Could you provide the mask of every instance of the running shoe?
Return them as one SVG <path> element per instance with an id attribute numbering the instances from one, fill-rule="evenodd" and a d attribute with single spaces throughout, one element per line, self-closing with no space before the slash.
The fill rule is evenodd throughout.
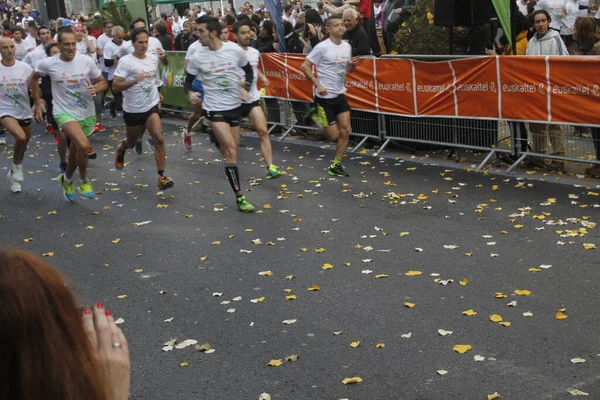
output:
<path id="1" fill-rule="evenodd" d="M 247 213 L 253 212 L 255 209 L 255 207 L 247 201 L 244 195 L 240 195 L 242 196 L 237 197 L 237 206 L 240 211 Z"/>
<path id="2" fill-rule="evenodd" d="M 63 189 L 63 194 L 65 199 L 70 202 L 74 202 L 76 198 L 75 193 L 75 189 L 73 184 L 71 181 L 70 183 L 65 180 L 64 174 L 60 174 L 58 177 L 58 180 L 61 185 Z"/>
<path id="3" fill-rule="evenodd" d="M 14 176 L 11 170 L 9 170 L 7 176 L 9 180 L 10 184 L 11 191 L 14 193 L 18 193 L 21 192 L 21 186 L 20 182 L 14 179 Z"/>
<path id="4" fill-rule="evenodd" d="M 54 139 L 54 144 L 57 145 L 58 145 L 59 141 L 58 135 L 57 137 L 55 134 Z"/>
<path id="5" fill-rule="evenodd" d="M 157 185 L 160 190 L 165 190 L 170 188 L 174 186 L 174 181 L 170 178 L 165 176 L 161 176 L 158 181 Z"/>
<path id="6" fill-rule="evenodd" d="M 94 128 L 94 133 L 99 132 L 104 132 L 106 130 L 104 126 L 100 123 L 97 123 Z"/>
<path id="7" fill-rule="evenodd" d="M 84 199 L 94 199 L 95 197 L 95 193 L 91 184 L 89 181 L 83 181 L 79 186 L 78 190 L 79 192 L 80 197 Z"/>
<path id="8" fill-rule="evenodd" d="M 274 179 L 279 177 L 282 175 L 281 171 L 279 171 L 277 166 L 273 165 L 272 165 L 267 168 L 267 174 L 266 178 L 269 179 Z"/>
<path id="9" fill-rule="evenodd" d="M 311 107 L 308 111 L 304 118 L 304 122 L 307 124 L 311 122 L 313 117 L 314 116 L 317 114 L 317 111 L 315 107 Z"/>
<path id="10" fill-rule="evenodd" d="M 97 157 L 97 155 L 95 151 L 92 147 L 89 147 L 88 152 L 88 159 L 96 159 Z"/>
<path id="11" fill-rule="evenodd" d="M 192 130 L 198 133 L 202 133 L 203 132 L 205 127 L 204 122 L 204 116 L 201 116 L 192 127 Z"/>
<path id="12" fill-rule="evenodd" d="M 155 152 L 155 147 L 154 142 L 152 137 L 148 136 L 147 138 L 146 136 L 146 142 L 151 152 Z"/>
<path id="13" fill-rule="evenodd" d="M 116 105 L 115 105 L 114 101 L 111 101 L 109 107 L 111 118 L 113 118 L 113 119 L 117 117 L 116 109 Z"/>
<path id="14" fill-rule="evenodd" d="M 135 149 L 135 150 L 138 155 L 142 155 L 143 151 L 142 140 L 140 139 L 136 142 Z"/>
<path id="15" fill-rule="evenodd" d="M 68 164 L 66 163 L 60 163 L 59 166 L 59 170 L 63 175 L 65 171 L 66 171 L 67 167 Z"/>
<path id="16" fill-rule="evenodd" d="M 46 132 L 49 134 L 56 134 L 56 130 L 55 129 L 51 124 L 47 124 L 45 128 Z"/>
<path id="17" fill-rule="evenodd" d="M 126 152 L 126 149 L 120 144 L 117 149 L 115 153 L 115 167 L 120 170 L 124 168 L 124 164 L 125 164 L 124 160 Z"/>
<path id="18" fill-rule="evenodd" d="M 11 174 L 13 180 L 18 181 L 16 182 L 21 182 L 24 180 L 23 169 L 22 165 L 13 164 L 13 165 L 12 169 L 8 172 Z"/>
<path id="19" fill-rule="evenodd" d="M 0 145 L 7 145 L 7 136 L 6 131 L 0 133 Z"/>
<path id="20" fill-rule="evenodd" d="M 192 149 L 192 145 L 191 134 L 187 132 L 184 132 L 184 146 L 187 151 L 191 151 Z"/>
<path id="21" fill-rule="evenodd" d="M 349 175 L 345 170 L 343 166 L 339 163 L 337 163 L 331 165 L 328 170 L 328 174 L 331 176 L 346 177 L 350 176 Z"/>

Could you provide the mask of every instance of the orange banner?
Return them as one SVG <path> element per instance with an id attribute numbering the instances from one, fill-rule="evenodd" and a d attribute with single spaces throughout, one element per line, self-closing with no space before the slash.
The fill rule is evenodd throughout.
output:
<path id="1" fill-rule="evenodd" d="M 596 111 L 600 102 L 600 84 L 595 83 L 595 77 L 600 66 L 600 57 L 540 57 L 503 56 L 499 57 L 464 59 L 440 62 L 424 62 L 405 59 L 377 58 L 363 58 L 355 71 L 346 77 L 347 94 L 351 107 L 362 110 L 411 116 L 428 116 L 515 120 L 595 125 L 600 126 L 600 114 Z M 267 95 L 292 100 L 313 101 L 314 89 L 301 70 L 305 55 L 266 53 L 261 55 L 262 67 L 271 84 L 267 90 Z"/>
<path id="2" fill-rule="evenodd" d="M 376 59 L 376 67 L 378 106 L 378 111 L 387 113 L 391 113 L 407 115 L 415 115 L 415 110 L 412 65 L 409 60 L 384 59 Z"/>

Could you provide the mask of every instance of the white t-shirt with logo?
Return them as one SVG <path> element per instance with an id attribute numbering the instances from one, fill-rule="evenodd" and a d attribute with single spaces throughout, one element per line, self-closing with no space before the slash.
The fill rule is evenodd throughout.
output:
<path id="1" fill-rule="evenodd" d="M 319 81 L 327 90 L 327 95 L 323 96 L 317 93 L 316 96 L 322 98 L 334 98 L 346 92 L 344 82 L 347 71 L 347 65 L 352 59 L 352 50 L 350 44 L 344 40 L 338 45 L 334 44 L 330 38 L 317 44 L 306 58 L 316 66 Z"/>
<path id="2" fill-rule="evenodd" d="M 186 52 L 185 60 L 190 60 L 195 53 L 201 48 L 203 47 L 199 40 L 197 40 L 191 44 L 188 48 Z"/>
<path id="3" fill-rule="evenodd" d="M 16 53 L 15 57 L 18 61 L 22 61 L 24 59 L 28 52 L 28 48 L 24 40 L 21 41 L 21 43 L 18 43 L 13 39 L 14 44 Z"/>
<path id="4" fill-rule="evenodd" d="M 104 60 L 116 60 L 117 55 L 122 46 L 116 45 L 112 40 L 105 45 L 103 50 L 104 54 Z M 105 67 L 104 71 L 108 73 L 108 80 L 111 81 L 114 79 L 114 73 L 116 67 L 114 63 L 111 67 Z"/>
<path id="5" fill-rule="evenodd" d="M 45 51 L 45 47 L 43 45 L 39 45 L 34 51 L 27 53 L 23 61 L 24 62 L 29 65 L 33 68 L 35 69 L 37 63 L 43 59 L 47 58 L 47 55 Z"/>
<path id="6" fill-rule="evenodd" d="M 202 107 L 207 111 L 226 111 L 238 108 L 241 104 L 240 96 L 241 92 L 240 78 L 241 68 L 248 64 L 245 52 L 237 44 L 230 42 L 222 42 L 221 48 L 217 50 L 211 50 L 207 47 L 203 47 L 196 52 L 191 59 L 187 67 L 188 74 L 196 75 L 198 80 L 202 82 L 205 94 Z"/>
<path id="7" fill-rule="evenodd" d="M 6 67 L 0 61 L 0 117 L 5 116 L 10 116 L 16 119 L 31 119 L 33 115 L 29 97 L 28 80 L 33 71 L 30 66 L 20 61 L 16 60 L 14 66 Z"/>
<path id="8" fill-rule="evenodd" d="M 146 78 L 123 91 L 123 110 L 128 113 L 143 113 L 149 110 L 158 104 L 160 100 L 158 89 L 158 65 L 159 61 L 157 56 L 146 53 L 146 57 L 142 59 L 137 58 L 135 55 L 131 54 L 119 59 L 118 65 L 114 73 L 115 77 L 120 77 L 126 81 L 133 81 L 137 75 L 144 75 Z"/>
<path id="9" fill-rule="evenodd" d="M 245 103 L 251 103 L 260 100 L 260 93 L 257 88 L 258 74 L 258 68 L 260 56 L 260 52 L 254 48 L 249 47 L 245 50 L 246 56 L 248 61 L 252 67 L 253 71 L 253 81 L 251 84 L 250 90 L 248 93 L 248 101 Z M 241 80 L 245 79 L 245 74 L 242 72 Z"/>
<path id="10" fill-rule="evenodd" d="M 35 39 L 32 35 L 28 35 L 23 41 L 27 49 L 29 49 L 33 47 L 37 47 L 36 37 Z"/>
<path id="11" fill-rule="evenodd" d="M 149 36 L 148 41 L 148 45 L 147 54 L 149 53 L 159 57 L 157 50 L 159 49 L 165 51 L 160 41 L 153 36 Z M 134 49 L 131 40 L 127 40 L 129 41 L 124 42 L 118 54 L 119 58 L 123 58 L 125 56 L 134 52 Z"/>
<path id="12" fill-rule="evenodd" d="M 91 82 L 101 76 L 101 72 L 98 67 L 91 58 L 77 53 L 71 62 L 62 61 L 59 54 L 52 57 L 41 60 L 36 66 L 35 71 L 39 73 L 43 76 L 49 76 L 52 84 L 53 105 L 55 114 L 66 114 L 75 118 L 80 121 L 95 115 L 94 97 L 87 92 L 87 85 L 93 83 Z"/>

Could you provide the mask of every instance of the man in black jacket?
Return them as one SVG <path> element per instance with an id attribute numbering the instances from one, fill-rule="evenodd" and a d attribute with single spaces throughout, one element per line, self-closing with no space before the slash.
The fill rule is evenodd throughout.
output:
<path id="1" fill-rule="evenodd" d="M 353 9 L 348 9 L 343 12 L 343 21 L 346 31 L 344 32 L 343 39 L 351 45 L 353 57 L 357 56 L 370 55 L 370 40 L 368 34 L 364 28 L 359 24 L 357 11 Z"/>

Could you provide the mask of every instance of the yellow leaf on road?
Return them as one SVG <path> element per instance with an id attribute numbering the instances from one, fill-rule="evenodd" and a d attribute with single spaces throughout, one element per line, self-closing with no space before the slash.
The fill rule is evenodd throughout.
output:
<path id="1" fill-rule="evenodd" d="M 462 315 L 471 316 L 477 315 L 477 312 L 471 309 L 465 311 L 464 312 L 463 310 Z"/>
<path id="2" fill-rule="evenodd" d="M 503 319 L 500 315 L 496 314 L 493 314 L 489 316 L 490 321 L 495 322 L 499 322 L 503 321 Z"/>
<path id="3" fill-rule="evenodd" d="M 161 208 L 159 209 L 166 208 L 170 205 L 166 204 L 157 204 L 156 208 Z"/>
<path id="4" fill-rule="evenodd" d="M 405 302 L 404 301 L 404 306 L 408 308 L 413 308 L 417 305 L 415 303 Z"/>
<path id="5" fill-rule="evenodd" d="M 221 241 L 213 241 L 212 244 L 215 245 L 220 245 L 221 243 Z"/>
<path id="6" fill-rule="evenodd" d="M 48 211 L 48 215 L 56 215 L 57 213 L 58 212 L 54 210 L 49 212 Z"/>
<path id="7" fill-rule="evenodd" d="M 94 226 L 88 226 L 87 225 L 86 230 L 93 230 L 94 228 Z"/>
<path id="8" fill-rule="evenodd" d="M 268 204 L 264 204 L 262 207 L 265 209 L 270 209 L 271 207 L 271 205 L 267 203 Z"/>
<path id="9" fill-rule="evenodd" d="M 118 295 L 117 298 L 119 299 L 123 299 L 127 298 L 127 295 Z"/>
<path id="10" fill-rule="evenodd" d="M 469 279 L 467 278 L 463 278 L 463 279 L 459 281 L 459 283 L 461 286 L 465 286 L 469 283 Z"/>
<path id="11" fill-rule="evenodd" d="M 294 279 L 295 276 L 293 275 L 290 275 L 286 276 L 287 281 L 288 280 L 290 280 Z"/>
<path id="12" fill-rule="evenodd" d="M 50 257 L 54 256 L 54 252 L 46 252 L 48 253 L 43 253 L 42 256 L 45 257 Z"/>
<path id="13" fill-rule="evenodd" d="M 205 261 L 207 258 L 206 254 L 205 256 L 200 257 L 201 262 L 202 261 Z"/>
<path id="14" fill-rule="evenodd" d="M 376 346 L 376 348 L 384 348 L 385 346 L 385 344 L 383 343 L 377 343 Z"/>
<path id="15" fill-rule="evenodd" d="M 509 327 L 511 324 L 511 322 L 504 321 L 502 322 L 501 322 L 498 324 L 506 327 Z"/>
<path id="16" fill-rule="evenodd" d="M 29 243 L 29 242 L 33 241 L 33 238 L 27 238 L 23 239 L 24 244 L 25 243 Z"/>
<path id="17" fill-rule="evenodd" d="M 487 395 L 487 400 L 493 400 L 498 399 L 500 398 L 500 394 L 497 392 L 495 392 L 495 393 Z"/>
<path id="18" fill-rule="evenodd" d="M 308 291 L 318 291 L 320 290 L 320 286 L 317 285 L 315 284 L 308 288 Z"/>
<path id="19" fill-rule="evenodd" d="M 326 263 L 324 265 L 323 263 L 322 269 L 325 270 L 331 269 L 334 268 L 332 264 Z"/>
<path id="20" fill-rule="evenodd" d="M 138 273 L 143 272 L 143 269 L 135 269 L 134 272 Z"/>
<path id="21" fill-rule="evenodd" d="M 407 272 L 404 274 L 407 276 L 418 276 L 422 274 L 422 271 L 417 271 L 411 270 Z"/>
<path id="22" fill-rule="evenodd" d="M 119 238 L 112 240 L 113 245 L 114 244 L 117 244 L 122 240 Z"/>
<path id="23" fill-rule="evenodd" d="M 520 229 L 524 227 L 525 226 L 521 224 L 517 224 L 513 226 L 515 227 L 513 228 Z"/>
<path id="24" fill-rule="evenodd" d="M 350 347 L 356 348 L 359 347 L 360 343 L 360 341 L 354 341 L 356 342 L 352 342 L 350 345 Z"/>
<path id="25" fill-rule="evenodd" d="M 294 300 L 296 299 L 296 295 L 290 295 L 285 297 L 287 301 L 288 300 Z"/>
<path id="26" fill-rule="evenodd" d="M 470 257 L 474 254 L 471 252 L 467 252 L 469 253 L 465 253 L 465 256 Z"/>
<path id="27" fill-rule="evenodd" d="M 566 313 L 565 314 L 566 309 L 561 309 L 555 312 L 555 318 L 560 320 L 569 318 L 568 317 Z"/>
<path id="28" fill-rule="evenodd" d="M 494 298 L 506 298 L 507 296 L 508 295 L 501 293 L 503 292 L 495 292 L 494 296 L 496 297 Z"/>
<path id="29" fill-rule="evenodd" d="M 341 382 L 345 385 L 359 383 L 363 381 L 361 377 L 353 377 L 351 378 L 346 378 Z"/>
<path id="30" fill-rule="evenodd" d="M 315 249 L 315 252 L 318 253 L 322 253 L 326 251 L 326 249 L 324 248 L 319 248 Z"/>
<path id="31" fill-rule="evenodd" d="M 543 271 L 541 270 L 543 269 L 536 268 L 529 268 L 528 271 L 534 273 Z"/>
<path id="32" fill-rule="evenodd" d="M 253 232 L 253 229 L 252 228 L 249 228 L 245 229 L 245 232 Z"/>
<path id="33" fill-rule="evenodd" d="M 273 274 L 273 272 L 271 271 L 262 271 L 258 273 L 261 276 L 272 276 Z"/>
<path id="34" fill-rule="evenodd" d="M 596 245 L 591 243 L 584 243 L 583 245 L 585 250 L 587 250 L 596 249 Z"/>
<path id="35" fill-rule="evenodd" d="M 527 290 L 515 290 L 514 293 L 520 296 L 529 296 L 531 295 L 531 291 Z"/>
<path id="36" fill-rule="evenodd" d="M 455 345 L 453 348 L 454 351 L 458 353 L 463 354 L 473 349 L 471 345 Z"/>
<path id="37" fill-rule="evenodd" d="M 76 244 L 75 246 L 76 248 L 80 248 L 83 247 L 83 244 Z"/>
<path id="38" fill-rule="evenodd" d="M 382 278 L 388 278 L 388 275 L 386 274 L 379 274 L 374 277 L 381 279 Z"/>
<path id="39" fill-rule="evenodd" d="M 273 359 L 275 360 L 271 360 L 267 365 L 271 367 L 277 367 L 281 365 L 282 363 L 282 359 Z"/>
<path id="40" fill-rule="evenodd" d="M 185 362 L 180 363 L 180 366 L 184 367 L 189 366 L 189 363 L 187 361 L 183 361 Z"/>

